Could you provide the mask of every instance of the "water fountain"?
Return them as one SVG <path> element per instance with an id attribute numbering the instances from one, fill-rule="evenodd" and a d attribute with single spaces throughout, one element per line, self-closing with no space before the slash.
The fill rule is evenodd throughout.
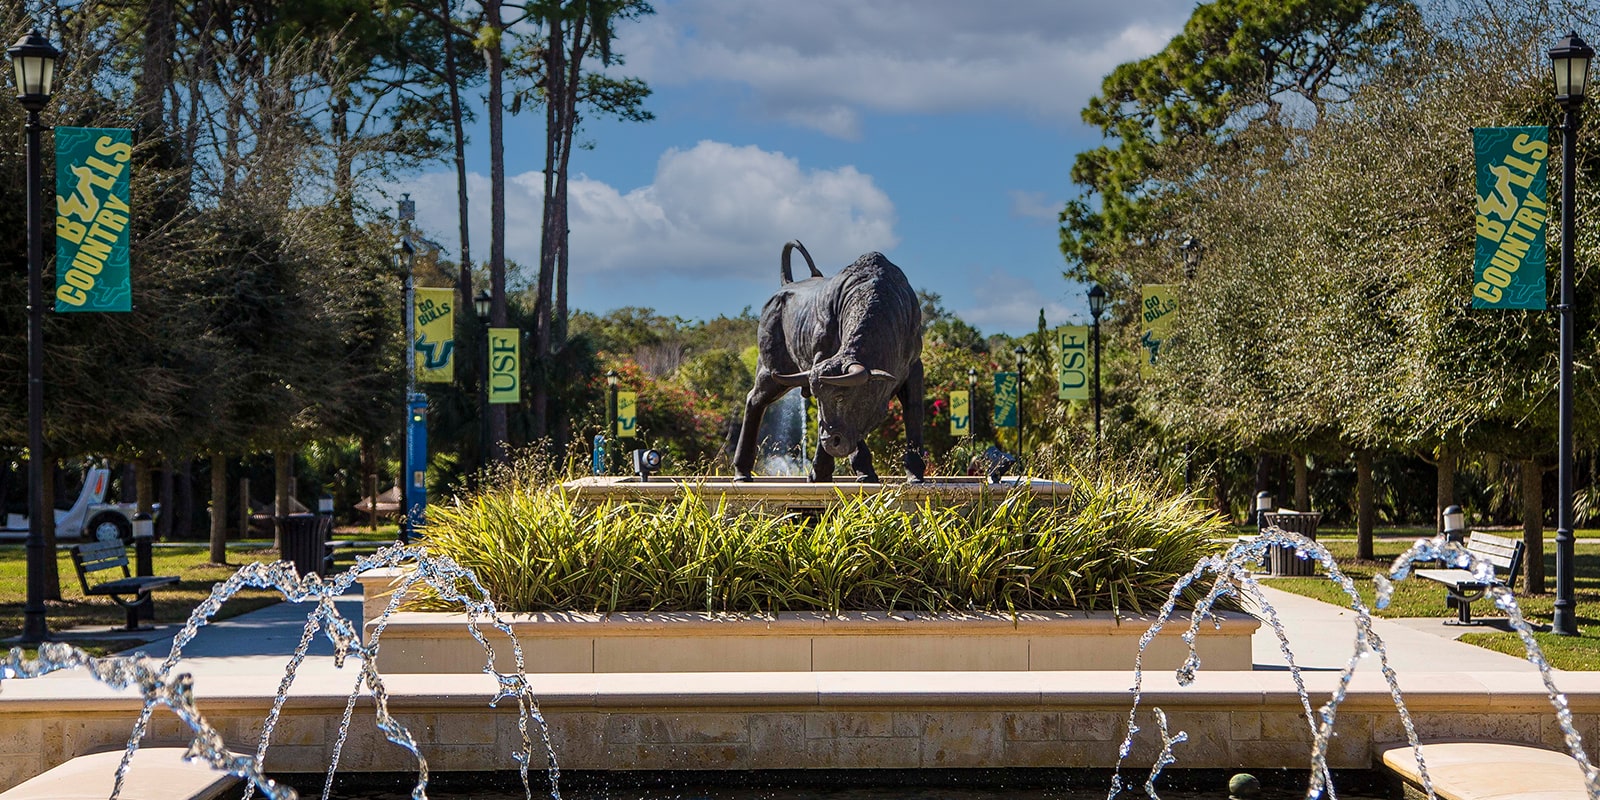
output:
<path id="1" fill-rule="evenodd" d="M 1301 535 L 1270 526 L 1255 538 L 1235 544 L 1225 554 L 1205 558 L 1175 583 L 1169 597 L 1143 638 L 1134 668 L 1134 696 L 1107 800 L 1114 800 L 1125 789 L 1120 770 L 1132 749 L 1143 680 L 1142 652 L 1170 617 L 1185 589 L 1209 572 L 1217 578 L 1195 609 L 1184 639 L 1191 644 L 1190 657 L 1175 673 L 1179 685 L 1192 684 L 1201 663 L 1193 647 L 1195 634 L 1218 600 L 1229 595 L 1253 601 L 1274 631 L 1291 674 L 1313 739 L 1307 800 L 1334 794 L 1327 754 L 1338 712 L 1359 664 L 1369 655 L 1376 655 L 1417 763 L 1424 791 L 1431 800 L 1435 796 L 1416 729 L 1381 638 L 1373 630 L 1371 614 L 1352 581 L 1341 572 L 1327 548 Z M 1277 612 L 1267 600 L 1252 572 L 1273 546 L 1291 549 L 1298 558 L 1315 560 L 1348 597 L 1357 617 L 1355 647 L 1330 699 L 1315 712 Z M 1496 606 L 1505 611 L 1523 643 L 1529 659 L 1539 670 L 1569 754 L 1580 766 L 1590 798 L 1600 798 L 1600 776 L 1586 755 L 1566 697 L 1555 686 L 1550 668 L 1509 587 L 1496 583 L 1493 565 L 1474 556 L 1460 545 L 1443 537 L 1420 540 L 1393 562 L 1388 572 L 1377 576 L 1377 607 L 1387 607 L 1396 581 L 1407 578 L 1416 564 L 1442 563 L 1445 567 L 1465 569 L 1490 588 Z M 1187 738 L 1183 731 L 1169 736 L 1166 716 L 1157 708 L 1153 710 L 1162 746 L 1145 785 L 1149 797 L 1156 798 L 1155 783 L 1163 769 L 1176 761 L 1172 748 Z"/>
<path id="2" fill-rule="evenodd" d="M 215 767 L 244 777 L 270 799 L 294 797 L 293 790 L 273 783 L 260 771 L 275 727 L 310 643 L 320 629 L 334 645 L 337 664 L 353 656 L 362 661 L 354 689 L 345 703 L 327 765 L 324 792 L 331 786 L 359 694 L 365 689 L 372 697 L 379 732 L 415 759 L 417 775 L 411 796 L 426 797 L 430 769 L 415 735 L 394 717 L 388 684 L 373 665 L 385 624 L 409 587 L 424 585 L 467 609 L 470 630 L 485 654 L 485 669 L 497 688 L 491 703 L 516 699 L 522 747 L 515 757 L 526 797 L 533 797 L 529 776 L 539 736 L 552 769 L 552 787 L 558 787 L 553 742 L 523 669 L 522 651 L 506 622 L 483 596 L 473 576 L 447 559 L 431 559 L 420 546 L 395 546 L 361 559 L 350 571 L 326 581 L 312 575 L 298 577 L 287 564 L 252 564 L 219 585 L 190 618 L 165 661 L 156 664 L 139 656 L 95 659 L 60 644 L 43 647 L 37 660 L 26 660 L 15 650 L 3 665 L 5 678 L 35 677 L 61 670 L 78 669 L 113 687 L 139 687 L 143 707 L 128 743 L 118 783 L 157 706 L 169 708 L 194 732 L 190 753 Z M 1126 790 L 1119 770 L 1133 750 L 1138 717 L 1147 687 L 1142 654 L 1174 613 L 1180 595 L 1208 574 L 1216 577 L 1194 609 L 1183 637 L 1190 656 L 1174 673 L 1180 687 L 1196 682 L 1201 661 L 1194 641 L 1218 601 L 1231 595 L 1254 603 L 1276 634 L 1311 741 L 1309 798 L 1334 795 L 1329 747 L 1340 705 L 1346 698 L 1358 663 L 1375 656 L 1411 746 L 1422 761 L 1418 736 L 1368 609 L 1325 549 L 1298 535 L 1270 529 L 1252 541 L 1235 545 L 1226 554 L 1205 558 L 1179 581 L 1140 643 L 1141 656 L 1135 660 L 1132 704 L 1125 716 L 1125 732 L 1115 752 L 1118 771 L 1111 780 L 1110 799 Z M 183 649 L 226 599 L 244 587 L 275 588 L 290 602 L 314 604 L 263 724 L 255 756 L 233 755 L 196 706 L 193 680 L 177 670 Z M 1317 561 L 1350 597 L 1358 626 L 1354 650 L 1325 704 L 1315 708 L 1276 611 L 1266 600 L 1250 569 L 1272 545 L 1286 547 Z M 392 595 L 383 614 L 369 625 L 366 639 L 332 603 L 366 569 L 416 564 Z M 1536 643 L 1508 591 L 1496 591 L 1495 602 L 1507 612 L 1537 667 L 1567 748 L 1583 770 L 1590 797 L 1600 798 L 1595 771 L 1587 759 L 1566 698 L 1557 690 Z M 1493 571 L 1458 546 L 1437 539 L 1417 542 L 1379 581 L 1379 607 L 1386 603 L 1394 581 L 1405 579 L 1414 563 L 1441 561 L 1488 576 Z M 1178 761 L 1190 734 L 1170 731 L 1168 715 L 1158 707 L 1153 711 L 1160 746 L 1144 789 L 1153 798 L 1162 771 Z M 499 630 L 511 639 L 516 670 L 495 671 L 494 648 L 479 625 Z M 805 755 L 802 751 L 782 750 L 771 754 L 783 766 Z M 1421 765 L 1425 792 L 1433 796 L 1425 765 Z M 1014 677 L 995 676 L 1002 693 Z M 902 672 L 877 685 L 892 686 Z M 855 692 L 868 691 L 858 678 Z M 557 684 L 561 676 L 541 676 Z"/>
<path id="3" fill-rule="evenodd" d="M 808 472 L 807 421 L 806 416 L 807 402 L 800 392 L 791 390 L 773 404 L 762 421 L 760 442 L 759 469 L 762 475 L 790 477 L 804 477 Z"/>
<path id="4" fill-rule="evenodd" d="M 417 780 L 411 795 L 417 800 L 425 799 L 429 768 L 412 733 L 389 712 L 386 686 L 374 663 L 385 620 L 405 598 L 407 590 L 419 583 L 431 588 L 442 599 L 465 608 L 470 632 L 485 651 L 485 673 L 493 676 L 499 689 L 490 707 L 505 699 L 516 699 L 524 747 L 515 757 L 526 796 L 532 797 L 528 771 L 533 757 L 532 736 L 536 728 L 549 761 L 552 787 L 558 787 L 559 774 L 546 725 L 526 675 L 521 647 L 474 574 L 445 557 L 433 557 L 421 546 L 394 545 L 358 559 L 357 564 L 329 582 L 314 573 L 298 574 L 291 562 L 252 563 L 213 587 L 212 594 L 195 609 L 174 640 L 168 657 L 157 665 L 137 652 L 134 656 L 96 658 L 66 644 L 48 643 L 40 648 L 38 659 L 24 659 L 20 648 L 11 649 L 0 679 L 35 678 L 64 669 L 84 669 L 111 688 L 135 688 L 145 698 L 117 773 L 111 800 L 120 793 L 127 771 L 157 706 L 167 707 L 195 733 L 187 757 L 201 759 L 218 769 L 242 777 L 272 800 L 295 800 L 297 793 L 270 780 L 261 769 L 277 720 L 317 631 L 321 629 L 333 646 L 338 667 L 353 655 L 362 663 L 340 721 L 338 737 L 329 760 L 324 795 L 330 791 L 358 697 L 366 687 L 374 701 L 378 728 L 387 740 L 409 751 L 417 761 Z M 289 603 L 313 603 L 298 646 L 290 657 L 253 757 L 232 754 L 195 705 L 192 679 L 187 673 L 174 673 L 184 649 L 230 598 L 245 588 L 277 589 Z M 406 564 L 416 567 L 403 580 L 370 637 L 363 638 L 359 628 L 339 613 L 332 600 L 348 591 L 362 571 Z M 495 670 L 495 650 L 479 629 L 484 622 L 511 636 L 515 670 L 508 673 Z M 552 800 L 561 800 L 556 788 Z"/>

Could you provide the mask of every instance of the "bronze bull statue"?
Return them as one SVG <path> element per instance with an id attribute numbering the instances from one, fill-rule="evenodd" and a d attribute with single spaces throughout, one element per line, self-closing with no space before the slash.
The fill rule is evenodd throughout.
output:
<path id="1" fill-rule="evenodd" d="M 865 440 L 868 433 L 886 420 L 890 396 L 900 400 L 907 436 L 904 464 L 909 480 L 920 482 L 926 473 L 923 457 L 924 372 L 921 357 L 921 312 L 919 300 L 902 271 L 879 252 L 867 253 L 832 277 L 824 277 L 801 242 L 786 242 L 781 257 L 782 287 L 765 303 L 759 323 L 758 342 L 759 360 L 754 386 L 746 398 L 745 413 L 733 461 L 737 481 L 750 481 L 757 452 L 757 437 L 764 410 L 791 388 L 799 386 L 805 396 L 816 398 L 819 414 L 818 444 L 810 477 L 812 482 L 831 482 L 836 458 L 848 457 L 861 482 L 879 481 Z M 812 277 L 793 281 L 789 258 L 796 248 L 805 258 Z"/>

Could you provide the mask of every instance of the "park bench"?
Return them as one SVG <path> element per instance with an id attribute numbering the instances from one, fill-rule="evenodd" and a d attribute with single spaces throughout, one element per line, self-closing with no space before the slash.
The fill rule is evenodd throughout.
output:
<path id="1" fill-rule="evenodd" d="M 1447 593 L 1447 605 L 1456 608 L 1458 616 L 1454 624 L 1466 625 L 1471 623 L 1470 603 L 1481 598 L 1489 588 L 1496 585 L 1513 586 L 1522 566 L 1525 545 L 1521 540 L 1473 531 L 1464 542 L 1465 549 L 1474 556 L 1493 565 L 1497 571 L 1493 583 L 1481 583 L 1472 572 L 1464 569 L 1421 569 L 1414 573 L 1417 577 L 1443 584 Z M 1503 580 L 1498 573 L 1503 569 L 1506 573 Z"/>
<path id="2" fill-rule="evenodd" d="M 88 596 L 104 595 L 127 610 L 126 630 L 139 630 L 139 607 L 154 589 L 177 584 L 179 576 L 131 576 L 126 549 L 120 541 L 101 541 L 71 547 L 71 558 L 84 593 Z M 89 574 L 120 569 L 122 577 L 90 583 Z"/>

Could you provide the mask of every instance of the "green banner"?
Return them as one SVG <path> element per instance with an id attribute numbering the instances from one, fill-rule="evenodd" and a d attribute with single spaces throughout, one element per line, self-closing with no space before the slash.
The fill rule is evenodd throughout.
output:
<path id="1" fill-rule="evenodd" d="M 1060 326 L 1056 329 L 1058 349 L 1058 400 L 1089 400 L 1089 327 L 1081 325 Z"/>
<path id="2" fill-rule="evenodd" d="M 488 402 L 492 404 L 518 403 L 521 399 L 520 366 L 520 348 L 521 330 L 517 328 L 490 328 L 488 334 L 489 380 Z"/>
<path id="3" fill-rule="evenodd" d="M 129 253 L 131 131 L 124 129 L 56 127 L 56 312 L 126 312 L 132 310 Z"/>
<path id="4" fill-rule="evenodd" d="M 971 435 L 971 425 L 972 419 L 971 412 L 970 393 L 966 390 L 952 390 L 949 398 L 951 418 L 951 435 L 955 437 L 962 437 Z"/>
<path id="5" fill-rule="evenodd" d="M 1476 241 L 1472 308 L 1521 309 L 1546 309 L 1546 224 L 1550 214 L 1547 196 L 1548 129 L 1542 126 L 1473 129 L 1476 168 Z"/>
<path id="6" fill-rule="evenodd" d="M 1172 285 L 1145 285 L 1142 292 L 1141 323 L 1139 344 L 1144 353 L 1141 362 L 1141 375 L 1148 377 L 1154 372 L 1163 353 L 1163 348 L 1174 320 L 1174 314 L 1177 308 L 1176 287 Z"/>
<path id="7" fill-rule="evenodd" d="M 456 290 L 449 288 L 415 288 L 414 351 L 416 378 L 420 383 L 449 383 L 453 381 L 454 327 L 453 304 Z"/>
<path id="8" fill-rule="evenodd" d="M 617 428 L 616 435 L 620 438 L 632 438 L 637 437 L 637 393 L 632 391 L 618 391 L 617 396 Z"/>
<path id="9" fill-rule="evenodd" d="M 1013 372 L 995 372 L 994 377 L 994 408 L 993 417 L 995 426 L 999 428 L 1013 428 L 1018 426 L 1019 373 Z"/>

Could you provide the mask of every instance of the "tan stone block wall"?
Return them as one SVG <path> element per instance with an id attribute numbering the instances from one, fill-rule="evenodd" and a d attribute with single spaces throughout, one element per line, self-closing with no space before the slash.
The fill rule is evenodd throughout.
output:
<path id="1" fill-rule="evenodd" d="M 1006 766 L 1107 768 L 1115 764 L 1128 716 L 1127 708 L 1107 698 L 1079 701 L 1058 692 L 1008 704 L 944 696 L 927 686 L 927 691 L 819 702 L 743 700 L 743 706 L 709 696 L 666 707 L 672 698 L 631 705 L 625 694 L 570 698 L 545 709 L 551 746 L 566 769 L 743 769 L 814 768 L 863 769 Z M 1270 702 L 1241 679 L 1239 690 L 1182 695 L 1162 690 L 1158 703 L 1142 705 L 1129 770 L 1148 766 L 1158 746 L 1153 704 L 1165 708 L 1171 731 L 1185 730 L 1189 740 L 1178 747 L 1178 768 L 1303 768 L 1309 765 L 1311 737 L 1304 710 L 1291 694 Z M 467 693 L 461 696 L 391 696 L 391 708 L 414 735 L 434 771 L 515 769 L 511 755 L 525 746 L 514 701 L 490 710 L 484 698 Z M 79 754 L 123 747 L 137 713 L 124 704 L 117 710 L 8 710 L 0 702 L 0 791 Z M 1560 744 L 1553 711 L 1493 713 L 1453 708 L 1450 698 L 1439 698 L 1437 710 L 1423 699 L 1411 716 L 1422 738 L 1488 738 L 1554 747 Z M 290 702 L 277 726 L 266 766 L 277 771 L 319 773 L 327 769 L 344 701 L 331 695 Z M 1339 715 L 1328 758 L 1334 768 L 1370 768 L 1375 745 L 1405 740 L 1400 717 L 1373 694 L 1355 697 Z M 357 703 L 340 771 L 413 771 L 415 758 L 377 732 L 370 699 Z M 270 696 L 221 701 L 206 715 L 238 753 L 254 753 Z M 183 744 L 188 736 L 169 713 L 158 712 L 151 728 L 157 744 Z M 1600 715 L 1580 697 L 1576 720 L 1593 757 Z M 545 767 L 544 734 L 529 730 L 535 770 Z M 896 677 L 895 681 L 932 680 L 932 675 Z"/>

